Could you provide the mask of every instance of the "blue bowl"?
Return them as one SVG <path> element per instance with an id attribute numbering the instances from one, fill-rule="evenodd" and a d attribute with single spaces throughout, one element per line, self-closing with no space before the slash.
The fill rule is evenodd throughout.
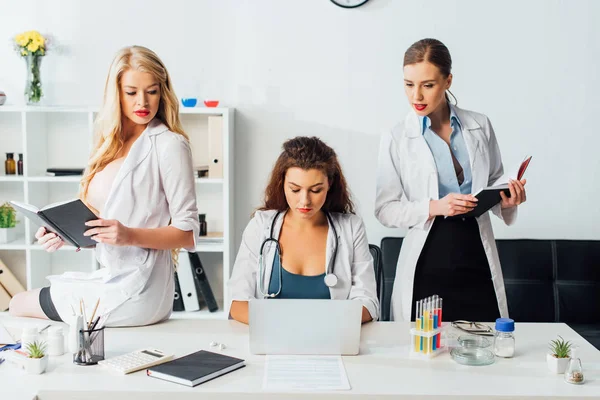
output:
<path id="1" fill-rule="evenodd" d="M 197 103 L 197 98 L 182 98 L 182 100 L 181 100 L 184 107 L 195 107 Z"/>

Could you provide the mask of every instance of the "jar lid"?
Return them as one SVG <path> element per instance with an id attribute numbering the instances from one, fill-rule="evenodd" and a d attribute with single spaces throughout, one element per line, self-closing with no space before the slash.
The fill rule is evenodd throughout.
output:
<path id="1" fill-rule="evenodd" d="M 497 319 L 496 320 L 495 327 L 496 331 L 503 332 L 513 332 L 514 330 L 514 320 L 509 318 L 499 318 Z"/>

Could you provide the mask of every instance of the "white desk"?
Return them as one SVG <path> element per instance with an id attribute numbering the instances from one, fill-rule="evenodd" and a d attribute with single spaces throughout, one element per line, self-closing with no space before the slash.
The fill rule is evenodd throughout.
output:
<path id="1" fill-rule="evenodd" d="M 297 399 L 335 399 L 342 396 L 358 395 L 362 398 L 381 398 L 385 396 L 414 399 L 423 398 L 538 398 L 569 399 L 577 397 L 600 398 L 600 352 L 565 324 L 516 324 L 516 356 L 511 359 L 497 359 L 491 366 L 471 367 L 456 364 L 447 352 L 430 361 L 413 360 L 408 357 L 409 335 L 409 324 L 378 322 L 365 325 L 362 332 L 360 356 L 343 358 L 352 391 L 326 393 L 289 393 L 284 398 Z M 281 393 L 262 393 L 262 384 L 265 357 L 248 354 L 248 327 L 233 321 L 185 320 L 172 320 L 151 327 L 108 329 L 105 336 L 107 358 L 146 346 L 162 349 L 180 356 L 202 349 L 210 350 L 209 343 L 213 341 L 224 343 L 228 347 L 222 353 L 246 359 L 246 367 L 193 388 L 186 387 L 146 376 L 144 370 L 123 377 L 98 366 L 83 367 L 72 364 L 70 354 L 59 357 L 51 357 L 47 372 L 41 375 L 29 375 L 6 362 L 0 366 L 0 399 L 38 399 L 42 400 L 99 399 L 198 399 L 201 393 L 203 400 L 220 398 L 235 399 L 275 399 L 284 397 Z M 586 383 L 582 385 L 571 385 L 564 382 L 562 375 L 551 374 L 546 367 L 545 355 L 548 341 L 558 334 L 568 340 L 574 340 L 580 347 L 579 353 L 583 363 Z M 0 320 L 9 327 L 40 320 L 17 319 L 0 316 Z"/>

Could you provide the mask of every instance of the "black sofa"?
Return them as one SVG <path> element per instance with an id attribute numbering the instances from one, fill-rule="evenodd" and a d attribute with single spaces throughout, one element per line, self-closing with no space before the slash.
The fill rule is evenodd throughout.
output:
<path id="1" fill-rule="evenodd" d="M 600 241 L 572 240 L 496 240 L 505 283 L 510 317 L 519 322 L 565 322 L 597 348 L 600 349 Z M 380 289 L 381 301 L 381 320 L 390 320 L 390 302 L 398 257 L 403 238 L 386 237 L 381 240 Z"/>

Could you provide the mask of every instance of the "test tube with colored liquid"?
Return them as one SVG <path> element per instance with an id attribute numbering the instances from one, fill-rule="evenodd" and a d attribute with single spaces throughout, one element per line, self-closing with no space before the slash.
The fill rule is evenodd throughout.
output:
<path id="1" fill-rule="evenodd" d="M 425 332 L 428 332 L 429 330 L 429 316 L 430 314 L 429 309 L 429 305 L 428 300 L 425 300 L 424 306 L 423 319 L 423 327 Z"/>
<path id="2" fill-rule="evenodd" d="M 415 329 L 416 331 L 420 331 L 420 301 L 417 301 L 415 307 Z M 420 336 L 418 335 L 413 335 L 413 343 L 414 351 L 418 353 L 419 351 L 420 353 L 420 339 L 419 341 Z"/>
<path id="3" fill-rule="evenodd" d="M 433 331 L 435 329 L 434 326 L 434 315 L 433 298 L 430 298 L 429 303 L 429 331 Z"/>
<path id="4" fill-rule="evenodd" d="M 438 300 L 438 311 L 437 309 L 438 317 L 438 326 L 441 327 L 442 325 L 442 304 L 443 300 L 444 299 L 440 298 Z M 437 347 L 438 349 L 441 345 L 441 333 L 438 333 L 436 336 L 436 341 Z"/>
<path id="5" fill-rule="evenodd" d="M 419 318 L 420 331 L 424 331 L 424 319 L 423 315 L 424 313 L 424 309 L 423 311 L 424 305 L 423 300 L 419 300 L 420 304 L 419 311 L 420 309 Z M 422 352 L 424 348 L 423 337 L 424 336 L 419 336 L 419 351 Z"/>

